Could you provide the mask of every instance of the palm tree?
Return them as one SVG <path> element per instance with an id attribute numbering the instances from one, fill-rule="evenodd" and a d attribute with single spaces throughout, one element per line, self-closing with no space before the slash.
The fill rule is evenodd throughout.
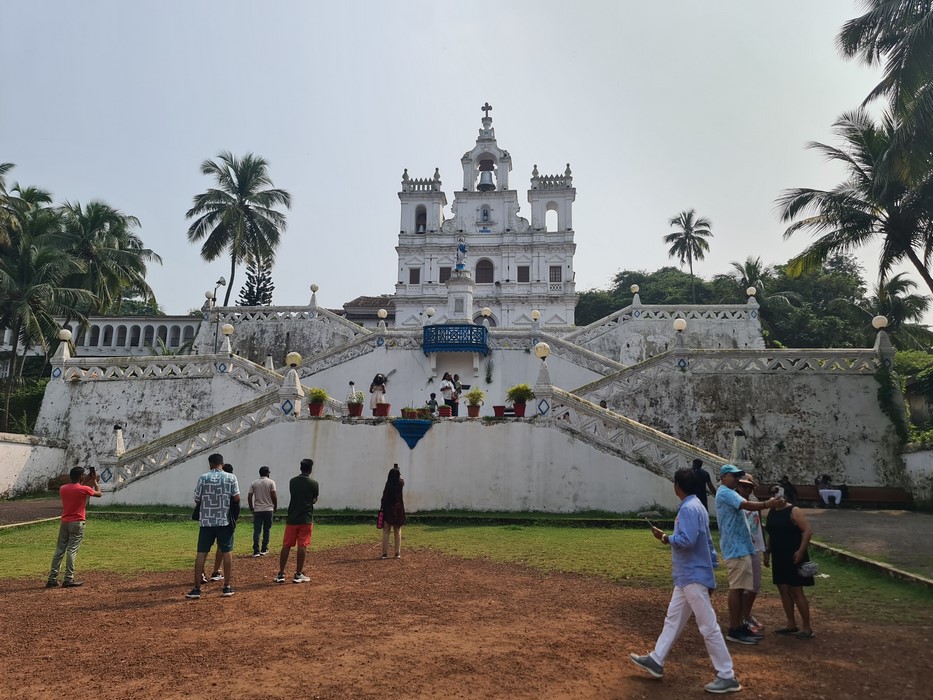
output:
<path id="1" fill-rule="evenodd" d="M 81 264 L 81 269 L 67 281 L 69 286 L 89 290 L 97 299 L 88 312 L 102 314 L 115 311 L 127 290 L 133 290 L 142 296 L 144 301 L 151 301 L 155 295 L 145 280 L 148 262 L 161 263 L 161 258 L 151 250 L 144 247 L 141 238 L 132 230 L 140 224 L 137 218 L 123 213 L 100 201 L 93 201 L 85 205 L 67 202 L 62 205 L 64 246 Z"/>
<path id="2" fill-rule="evenodd" d="M 912 347 L 920 350 L 929 347 L 933 338 L 933 333 L 921 322 L 931 303 L 930 297 L 912 293 L 917 284 L 906 277 L 906 273 L 900 273 L 893 276 L 885 282 L 876 285 L 873 296 L 868 299 L 868 308 L 862 310 L 871 316 L 884 315 L 888 321 L 887 330 L 895 346 L 901 348 Z"/>
<path id="3" fill-rule="evenodd" d="M 10 199 L 7 191 L 6 180 L 6 176 L 15 166 L 11 163 L 0 163 L 0 248 L 10 245 L 11 240 L 9 228 L 15 220 L 10 205 Z"/>
<path id="4" fill-rule="evenodd" d="M 286 215 L 274 208 L 280 205 L 290 209 L 291 197 L 287 191 L 274 188 L 267 171 L 267 161 L 248 152 L 241 160 L 228 152 L 221 152 L 217 161 L 205 160 L 201 166 L 201 173 L 215 177 L 216 187 L 194 197 L 193 206 L 186 214 L 186 218 L 196 218 L 187 231 L 189 243 L 204 240 L 200 255 L 208 262 L 213 261 L 229 250 L 231 269 L 223 306 L 228 305 L 233 286 L 236 267 L 252 253 L 272 265 L 280 238 L 287 226 Z"/>
<path id="5" fill-rule="evenodd" d="M 70 288 L 63 284 L 67 277 L 80 269 L 80 263 L 59 245 L 61 224 L 59 211 L 42 203 L 50 199 L 49 194 L 33 188 L 19 191 L 20 196 L 12 199 L 12 209 L 16 217 L 15 238 L 0 257 L 0 328 L 9 328 L 13 333 L 3 413 L 0 417 L 0 429 L 8 430 L 10 420 L 9 407 L 20 344 L 26 347 L 38 345 L 47 350 L 49 341 L 55 338 L 58 330 L 56 316 L 69 314 L 79 316 L 78 305 L 91 303 L 95 297 L 87 290 Z"/>
<path id="6" fill-rule="evenodd" d="M 805 216 L 788 227 L 784 234 L 785 240 L 798 231 L 806 229 L 819 236 L 811 246 L 790 261 L 787 272 L 792 276 L 817 268 L 833 253 L 846 253 L 877 239 L 881 239 L 882 249 L 879 264 L 879 280 L 883 283 L 894 266 L 908 259 L 933 292 L 933 278 L 927 269 L 933 242 L 933 171 L 928 167 L 917 171 L 895 145 L 897 125 L 889 113 L 877 125 L 862 107 L 842 115 L 833 127 L 844 143 L 838 148 L 815 142 L 807 146 L 819 151 L 828 159 L 842 163 L 847 170 L 848 178 L 830 191 L 799 188 L 784 191 L 777 201 L 780 218 L 784 223 Z"/>
<path id="7" fill-rule="evenodd" d="M 929 125 L 933 103 L 933 0 L 868 0 L 862 3 L 868 7 L 867 12 L 845 24 L 837 37 L 837 46 L 846 58 L 857 58 L 866 65 L 873 66 L 885 61 L 883 78 L 865 100 L 866 104 L 878 97 L 887 96 L 896 112 L 904 116 L 911 112 L 925 117 Z"/>
<path id="8" fill-rule="evenodd" d="M 679 231 L 664 236 L 665 243 L 672 244 L 668 252 L 670 257 L 678 257 L 681 264 L 688 263 L 691 280 L 691 288 L 692 302 L 696 304 L 695 285 L 693 266 L 693 260 L 703 260 L 709 249 L 709 244 L 705 238 L 712 237 L 711 222 L 705 218 L 695 218 L 695 209 L 682 212 L 669 220 L 669 225 L 678 227 Z"/>

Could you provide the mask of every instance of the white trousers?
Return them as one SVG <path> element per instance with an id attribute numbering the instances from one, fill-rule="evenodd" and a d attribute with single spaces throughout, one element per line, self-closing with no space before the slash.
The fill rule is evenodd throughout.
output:
<path id="1" fill-rule="evenodd" d="M 820 489 L 819 494 L 825 505 L 829 505 L 829 498 L 833 497 L 835 501 L 835 505 L 837 506 L 841 504 L 842 495 L 842 491 L 837 489 Z"/>
<path id="2" fill-rule="evenodd" d="M 683 587 L 675 587 L 669 606 L 662 631 L 650 656 L 657 663 L 662 666 L 673 645 L 679 637 L 691 616 L 695 616 L 699 630 L 704 640 L 708 655 L 719 677 L 726 679 L 734 678 L 733 663 L 717 621 L 716 614 L 712 606 L 708 588 L 701 583 L 693 583 Z"/>

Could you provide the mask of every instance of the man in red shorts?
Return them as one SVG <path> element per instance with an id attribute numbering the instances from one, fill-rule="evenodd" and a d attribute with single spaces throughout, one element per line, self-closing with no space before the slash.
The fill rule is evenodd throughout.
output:
<path id="1" fill-rule="evenodd" d="M 307 458 L 300 462 L 300 475 L 293 477 L 289 483 L 290 500 L 287 511 L 286 523 L 282 550 L 280 554 L 280 569 L 274 580 L 277 583 L 285 583 L 285 571 L 291 548 L 297 545 L 296 573 L 292 580 L 296 583 L 303 583 L 311 580 L 303 571 L 307 549 L 311 541 L 313 522 L 313 508 L 319 496 L 319 483 L 310 477 L 314 460 Z"/>
<path id="2" fill-rule="evenodd" d="M 69 471 L 70 483 L 64 485 L 59 489 L 63 508 L 58 539 L 46 585 L 46 589 L 58 586 L 57 579 L 63 556 L 65 560 L 65 573 L 62 585 L 65 588 L 80 587 L 84 582 L 74 580 L 75 568 L 74 563 L 81 542 L 83 538 L 86 518 L 86 506 L 88 496 L 101 497 L 102 493 L 99 486 L 99 477 L 95 475 L 93 486 L 79 483 L 84 473 L 83 467 L 74 467 Z"/>

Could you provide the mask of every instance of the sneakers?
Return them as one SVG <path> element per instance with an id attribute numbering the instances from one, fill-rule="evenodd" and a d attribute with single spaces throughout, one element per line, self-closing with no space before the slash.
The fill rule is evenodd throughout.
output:
<path id="1" fill-rule="evenodd" d="M 200 587 L 195 587 L 184 596 L 189 599 L 199 599 L 201 596 L 201 592 Z"/>
<path id="2" fill-rule="evenodd" d="M 234 592 L 231 586 L 223 586 L 222 597 L 229 597 L 234 595 Z"/>
<path id="3" fill-rule="evenodd" d="M 209 583 L 209 580 L 207 576 L 203 573 L 202 572 L 201 578 L 201 582 L 202 584 L 206 584 Z"/>
<path id="4" fill-rule="evenodd" d="M 726 637 L 726 640 L 732 642 L 749 645 L 755 645 L 760 641 L 760 637 L 752 636 L 744 627 L 736 629 L 730 629 Z"/>
<path id="5" fill-rule="evenodd" d="M 45 583 L 45 588 L 54 588 L 58 586 L 58 582 L 55 580 L 48 580 L 46 584 Z"/>
<path id="6" fill-rule="evenodd" d="M 216 582 L 224 579 L 224 574 L 220 571 L 214 571 L 210 577 L 210 581 Z"/>
<path id="7" fill-rule="evenodd" d="M 717 677 L 714 681 L 704 686 L 705 691 L 710 693 L 721 694 L 741 691 L 742 687 L 737 678 L 727 679 Z"/>
<path id="8" fill-rule="evenodd" d="M 641 656 L 632 653 L 630 656 L 631 660 L 638 666 L 645 670 L 655 678 L 663 678 L 663 667 L 653 660 L 649 655 Z"/>
<path id="9" fill-rule="evenodd" d="M 309 582 L 310 578 L 302 573 L 296 573 L 293 579 L 293 583 L 300 583 Z"/>
<path id="10" fill-rule="evenodd" d="M 261 556 L 265 556 L 269 554 L 269 550 L 268 549 L 264 549 L 260 551 L 259 555 Z"/>
<path id="11" fill-rule="evenodd" d="M 280 573 L 275 576 L 274 581 L 276 584 L 285 583 L 286 579 L 284 573 Z"/>
<path id="12" fill-rule="evenodd" d="M 62 583 L 62 588 L 73 588 L 80 587 L 84 585 L 83 581 L 67 580 Z"/>
<path id="13" fill-rule="evenodd" d="M 395 559 L 399 559 L 401 558 L 401 554 L 400 553 L 396 553 L 395 555 Z"/>
<path id="14" fill-rule="evenodd" d="M 380 558 L 383 560 L 386 560 L 388 557 L 388 555 L 386 554 L 382 554 Z"/>
<path id="15" fill-rule="evenodd" d="M 262 555 L 258 552 L 254 552 L 252 556 L 254 558 L 258 558 Z"/>

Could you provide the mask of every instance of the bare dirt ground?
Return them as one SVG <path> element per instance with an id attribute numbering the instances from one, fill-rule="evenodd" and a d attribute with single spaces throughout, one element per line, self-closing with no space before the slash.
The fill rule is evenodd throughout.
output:
<path id="1" fill-rule="evenodd" d="M 629 661 L 628 652 L 648 652 L 659 631 L 670 592 L 636 589 L 590 577 L 539 573 L 517 565 L 464 560 L 428 551 L 405 551 L 401 560 L 379 561 L 376 545 L 311 553 L 311 584 L 272 584 L 277 564 L 269 559 L 236 558 L 233 598 L 221 598 L 219 583 L 205 585 L 201 601 L 184 600 L 192 575 L 187 571 L 127 578 L 87 572 L 84 588 L 44 590 L 41 581 L 0 581 L 0 686 L 3 697 L 39 699 L 210 698 L 647 698 L 662 700 L 706 696 L 701 687 L 714 676 L 695 626 L 689 625 L 667 661 L 665 679 L 653 680 Z M 815 640 L 769 637 L 756 647 L 730 646 L 745 696 L 757 698 L 931 698 L 929 652 L 933 627 L 914 624 L 880 625 L 830 619 L 814 606 Z M 755 611 L 771 630 L 784 621 L 774 589 L 768 584 Z M 717 592 L 713 602 L 723 619 L 726 596 Z"/>

